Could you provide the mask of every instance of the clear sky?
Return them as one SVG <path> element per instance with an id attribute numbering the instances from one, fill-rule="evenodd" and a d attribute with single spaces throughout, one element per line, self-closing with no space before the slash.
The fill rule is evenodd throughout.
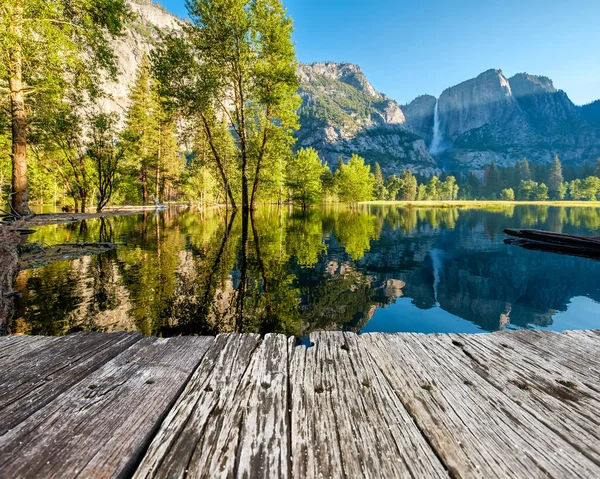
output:
<path id="1" fill-rule="evenodd" d="M 490 68 L 499 68 L 508 76 L 521 72 L 549 76 L 557 88 L 564 89 L 577 105 L 600 99 L 600 0 L 312 0 L 283 0 L 295 22 L 295 38 L 299 62 L 309 63 L 320 61 L 351 62 L 359 65 L 375 88 L 403 104 L 426 92 L 437 96 L 446 88 L 473 77 Z M 182 17 L 186 15 L 185 0 L 160 0 L 167 9 Z"/>

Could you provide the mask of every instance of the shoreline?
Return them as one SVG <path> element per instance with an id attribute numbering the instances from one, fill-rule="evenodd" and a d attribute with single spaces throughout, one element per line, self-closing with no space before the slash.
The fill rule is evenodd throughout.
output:
<path id="1" fill-rule="evenodd" d="M 513 201 L 491 200 L 431 200 L 409 201 L 393 201 L 375 200 L 377 201 L 361 202 L 357 203 L 361 205 L 415 207 L 468 207 L 477 208 L 496 207 L 531 206 L 552 206 L 575 207 L 583 207 L 600 208 L 600 201 Z"/>
<path id="2" fill-rule="evenodd" d="M 31 227 L 58 224 L 64 224 L 73 223 L 85 220 L 101 218 L 109 218 L 113 217 L 140 214 L 147 212 L 154 212 L 157 208 L 153 206 L 143 207 L 123 207 L 112 209 L 108 209 L 100 213 L 41 213 L 36 215 L 29 219 L 25 220 L 24 224 Z"/>

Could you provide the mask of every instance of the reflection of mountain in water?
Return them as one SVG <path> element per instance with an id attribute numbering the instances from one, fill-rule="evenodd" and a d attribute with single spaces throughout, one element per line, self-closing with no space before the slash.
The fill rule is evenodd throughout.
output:
<path id="1" fill-rule="evenodd" d="M 40 334 L 59 334 L 79 330 L 137 329 L 147 334 L 212 334 L 231 331 L 278 332 L 303 335 L 312 330 L 325 329 L 361 331 L 378 308 L 394 304 L 399 297 L 409 298 L 417 308 L 426 311 L 437 307 L 490 331 L 508 326 L 550 325 L 556 312 L 565 311 L 571 298 L 584 295 L 599 303 L 600 263 L 587 259 L 523 250 L 503 244 L 503 228 L 528 227 L 583 234 L 600 229 L 598 209 L 518 206 L 495 211 L 475 210 L 372 207 L 356 211 L 339 208 L 314 211 L 305 216 L 278 209 L 262 209 L 244 230 L 241 218 L 227 218 L 219 214 L 167 211 L 155 219 L 147 215 L 85 225 L 41 228 L 35 239 L 50 244 L 69 241 L 118 241 L 128 244 L 115 252 L 85 260 L 60 263 L 21 273 L 16 286 L 24 293 L 12 330 Z"/>

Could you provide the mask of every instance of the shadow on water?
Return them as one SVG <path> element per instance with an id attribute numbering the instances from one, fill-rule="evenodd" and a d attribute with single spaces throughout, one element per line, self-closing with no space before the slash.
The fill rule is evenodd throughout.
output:
<path id="1" fill-rule="evenodd" d="M 99 255 L 59 262 L 19 273 L 16 286 L 23 296 L 17 303 L 15 316 L 9 327 L 12 333 L 60 335 L 78 331 L 138 330 L 146 335 L 170 336 L 227 332 L 275 332 L 304 336 L 315 330 L 447 332 L 476 332 L 518 327 L 583 328 L 600 326 L 600 261 L 525 250 L 503 244 L 505 228 L 535 228 L 598 236 L 600 212 L 597 208 L 514 206 L 494 210 L 443 208 L 400 208 L 392 206 L 370 206 L 352 210 L 340 206 L 301 212 L 286 208 L 264 207 L 251 215 L 229 214 L 219 209 L 204 212 L 171 209 L 163 212 L 42 227 L 30 240 L 48 244 L 94 241 L 119 243 L 120 248 Z"/>

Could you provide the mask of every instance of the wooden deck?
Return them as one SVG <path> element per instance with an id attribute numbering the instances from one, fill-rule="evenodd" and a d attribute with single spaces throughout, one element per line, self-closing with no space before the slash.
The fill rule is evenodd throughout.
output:
<path id="1" fill-rule="evenodd" d="M 335 477 L 517 477 L 600 478 L 600 332 L 586 331 L 562 333 L 522 331 L 486 335 L 449 335 L 316 333 L 309 349 L 282 336 L 231 335 L 159 339 L 126 333 L 104 334 L 88 333 L 59 338 L 33 337 L 0 337 L 0 478 L 138 477 Z"/>

